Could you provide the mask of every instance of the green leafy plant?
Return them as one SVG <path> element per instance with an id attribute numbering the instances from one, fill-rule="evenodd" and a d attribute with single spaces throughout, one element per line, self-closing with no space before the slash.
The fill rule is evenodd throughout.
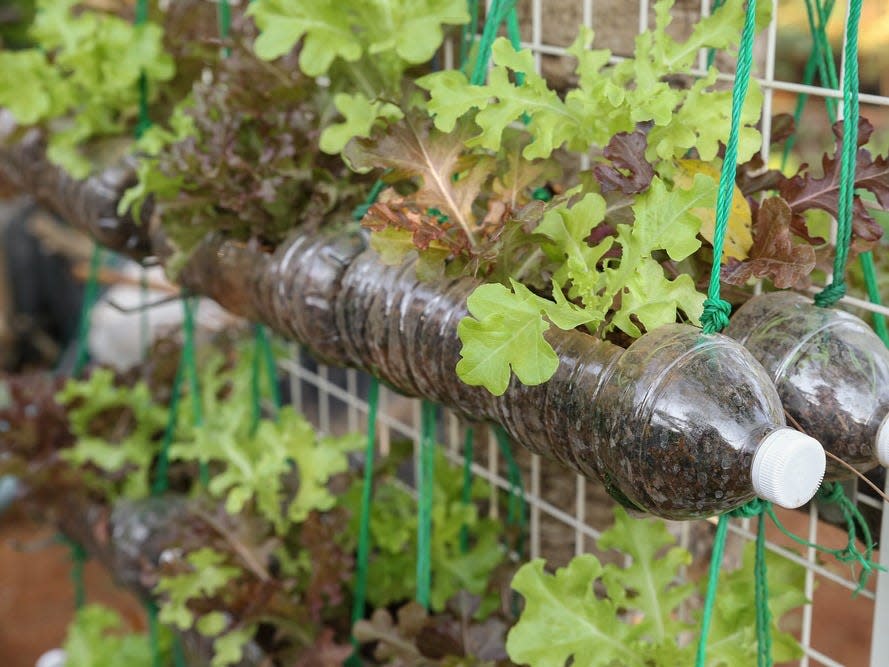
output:
<path id="1" fill-rule="evenodd" d="M 77 611 L 73 621 L 69 626 L 63 646 L 66 667 L 114 667 L 124 664 L 130 667 L 151 667 L 155 664 L 152 646 L 147 634 L 123 633 L 123 620 L 114 610 L 97 604 L 91 604 Z M 162 661 L 168 658 L 171 643 L 169 632 L 161 631 L 158 640 L 158 647 Z"/>
<path id="2" fill-rule="evenodd" d="M 694 626 L 679 620 L 678 608 L 695 594 L 695 585 L 678 583 L 680 569 L 691 562 L 691 554 L 677 546 L 662 521 L 632 519 L 619 507 L 615 512 L 615 524 L 599 538 L 600 549 L 615 549 L 631 558 L 629 566 L 602 565 L 592 553 L 578 556 L 566 567 L 548 575 L 541 559 L 525 564 L 515 575 L 512 587 L 523 596 L 526 604 L 519 620 L 509 634 L 506 647 L 512 660 L 535 667 L 561 667 L 573 659 L 573 664 L 591 667 L 616 664 L 635 666 L 690 664 L 695 645 L 680 643 L 680 637 Z M 721 577 L 718 602 L 708 642 L 708 667 L 725 667 L 753 662 L 756 656 L 753 561 L 751 548 L 746 551 L 743 567 Z M 774 657 L 776 663 L 799 657 L 802 653 L 793 636 L 777 627 L 784 615 L 806 602 L 801 592 L 804 568 L 776 555 L 768 554 L 768 569 Z"/>
<path id="3" fill-rule="evenodd" d="M 394 120 L 401 117 L 402 80 L 410 68 L 429 62 L 443 41 L 443 26 L 466 23 L 470 18 L 464 0 L 386 0 L 382 2 L 344 2 L 325 0 L 308 4 L 294 0 L 258 0 L 248 9 L 261 31 L 254 48 L 261 58 L 271 60 L 288 53 L 300 44 L 299 67 L 310 77 L 329 76 L 334 94 L 333 103 L 345 121 L 325 127 L 320 146 L 327 153 L 338 153 L 351 137 L 369 135 L 378 119 Z"/>
<path id="4" fill-rule="evenodd" d="M 181 630 L 194 629 L 203 636 L 214 637 L 214 655 L 211 662 L 212 667 L 225 667 L 241 660 L 245 646 L 252 638 L 256 631 L 256 626 L 231 627 L 227 615 L 217 609 L 198 614 L 193 607 L 209 600 L 225 600 L 226 592 L 242 573 L 241 569 L 227 564 L 227 557 L 211 548 L 202 548 L 188 554 L 185 558 L 186 571 L 160 577 L 154 591 L 162 596 L 158 620 Z"/>
<path id="5" fill-rule="evenodd" d="M 486 591 L 490 576 L 505 558 L 504 548 L 500 544 L 502 529 L 496 521 L 479 516 L 475 503 L 465 504 L 462 500 L 462 476 L 460 470 L 450 465 L 441 453 L 437 451 L 432 519 L 431 554 L 432 584 L 430 592 L 430 605 L 433 610 L 442 610 L 450 599 L 462 591 L 482 596 Z M 384 477 L 375 483 L 370 527 L 371 541 L 374 548 L 368 571 L 368 601 L 379 607 L 411 599 L 416 591 L 417 527 L 416 498 L 396 478 Z M 340 503 L 351 511 L 350 534 L 357 534 L 360 497 L 360 479 L 356 481 Z M 476 479 L 473 484 L 472 498 L 484 498 L 489 493 L 483 481 Z M 464 526 L 471 540 L 465 553 L 461 548 L 460 536 Z"/>
<path id="6" fill-rule="evenodd" d="M 357 435 L 319 438 L 309 423 L 289 406 L 282 409 L 275 420 L 261 419 L 254 430 L 251 422 L 252 400 L 251 395 L 252 371 L 249 356 L 243 354 L 240 360 L 229 372 L 221 366 L 221 358 L 205 365 L 203 373 L 203 425 L 181 429 L 183 434 L 169 450 L 173 460 L 198 461 L 213 466 L 215 471 L 208 487 L 210 494 L 223 500 L 228 513 L 236 514 L 252 503 L 259 515 L 271 522 L 278 534 L 284 534 L 288 527 L 304 521 L 313 510 L 330 510 L 337 501 L 326 486 L 332 477 L 348 470 L 347 453 L 360 448 L 361 440 Z"/>
<path id="7" fill-rule="evenodd" d="M 9 109 L 20 125 L 27 126 L 39 125 L 51 129 L 48 141 L 48 158 L 76 176 L 85 176 L 92 170 L 93 160 L 82 148 L 89 140 L 130 135 L 138 116 L 140 79 L 144 75 L 149 92 L 156 90 L 156 83 L 171 80 L 175 71 L 172 59 L 163 51 L 161 28 L 151 23 L 138 26 L 111 14 L 88 9 L 75 11 L 77 0 L 40 0 L 30 34 L 38 47 L 14 52 L 0 51 L 0 104 Z"/>
<path id="8" fill-rule="evenodd" d="M 101 473 L 90 477 L 92 484 L 113 496 L 118 495 L 132 499 L 146 497 L 149 493 L 149 469 L 159 449 L 159 439 L 167 420 L 167 409 L 155 403 L 147 385 L 142 381 L 130 387 L 116 382 L 113 372 L 107 369 L 97 369 L 84 381 L 70 380 L 57 395 L 57 400 L 67 407 L 71 431 L 77 439 L 74 446 L 63 451 L 61 457 L 74 466 L 88 467 Z"/>

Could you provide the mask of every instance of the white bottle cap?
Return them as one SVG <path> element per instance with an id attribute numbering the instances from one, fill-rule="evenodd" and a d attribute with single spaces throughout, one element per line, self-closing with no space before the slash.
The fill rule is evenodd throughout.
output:
<path id="1" fill-rule="evenodd" d="M 875 448 L 878 462 L 883 466 L 889 467 L 889 413 L 882 421 L 877 431 L 875 443 Z"/>
<path id="2" fill-rule="evenodd" d="M 67 659 L 65 651 L 57 648 L 49 651 L 40 656 L 36 662 L 35 667 L 65 667 Z"/>
<path id="3" fill-rule="evenodd" d="M 788 509 L 800 507 L 809 501 L 815 495 L 824 477 L 826 465 L 826 456 L 820 443 L 809 436 L 790 428 L 779 428 L 762 440 L 754 456 L 751 472 L 754 490 L 758 497 Z"/>

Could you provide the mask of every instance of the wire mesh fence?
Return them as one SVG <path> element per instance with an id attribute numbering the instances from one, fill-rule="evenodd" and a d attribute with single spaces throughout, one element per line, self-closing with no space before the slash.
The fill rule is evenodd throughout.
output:
<path id="1" fill-rule="evenodd" d="M 865 589 L 853 596 L 859 582 L 850 568 L 819 557 L 815 549 L 796 546 L 774 531 L 767 548 L 805 567 L 805 594 L 808 600 L 791 629 L 797 632 L 805 654 L 798 664 L 835 666 L 886 665 L 889 654 L 889 572 L 880 572 Z M 608 525 L 611 506 L 601 485 L 571 474 L 552 463 L 516 448 L 528 513 L 528 558 L 546 557 L 551 564 L 562 565 L 573 555 L 593 551 L 601 530 Z M 651 2 L 640 0 L 637 4 L 623 0 L 527 0 L 518 4 L 524 46 L 534 51 L 537 70 L 548 76 L 571 70 L 560 63 L 571 59 L 565 50 L 580 24 L 591 27 L 616 54 L 631 52 L 633 32 L 647 30 L 653 18 Z M 353 370 L 344 371 L 315 365 L 296 349 L 282 369 L 289 375 L 292 401 L 324 431 L 364 430 L 367 420 L 366 377 Z M 789 96 L 808 94 L 814 108 L 830 97 L 842 101 L 842 92 L 776 76 L 782 2 L 772 0 L 772 20 L 760 37 L 756 78 L 763 90 L 763 163 L 769 165 L 773 114 L 788 104 Z M 394 440 L 420 441 L 420 401 L 403 398 L 382 386 L 378 419 L 378 448 L 385 457 Z M 498 501 L 512 489 L 494 434 L 481 432 L 476 437 L 473 472 L 491 485 L 490 512 L 496 516 L 503 504 Z M 837 546 L 844 538 L 842 531 L 823 520 L 815 503 L 805 511 L 781 513 L 782 521 L 808 542 Z M 705 568 L 714 523 L 699 522 L 674 525 L 680 545 L 690 550 L 696 558 L 692 568 Z M 465 426 L 455 414 L 441 413 L 438 435 L 449 459 L 460 465 Z M 861 493 L 856 499 L 880 529 L 876 539 L 889 534 L 889 513 L 882 513 L 880 500 Z M 689 22 L 710 12 L 710 0 L 679 1 L 674 9 Z M 877 115 L 889 104 L 889 96 L 861 93 L 862 116 Z M 732 520 L 729 531 L 738 544 L 756 539 L 747 519 Z M 889 309 L 849 295 L 843 299 L 844 307 L 889 315 Z M 722 81 L 732 80 L 732 63 L 716 61 Z M 455 49 L 448 43 L 441 60 L 444 67 L 454 67 Z M 706 73 L 708 53 L 700 53 L 695 76 Z M 880 551 L 881 564 L 889 569 L 889 550 Z M 833 143 L 827 122 L 821 121 L 826 140 Z M 589 156 L 581 156 L 581 168 L 589 167 Z M 844 12 L 846 3 L 838 3 L 836 14 Z M 818 124 L 806 116 L 803 123 Z"/>

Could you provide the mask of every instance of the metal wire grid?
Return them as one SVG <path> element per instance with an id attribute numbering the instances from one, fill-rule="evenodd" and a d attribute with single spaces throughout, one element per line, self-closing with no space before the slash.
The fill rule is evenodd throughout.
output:
<path id="1" fill-rule="evenodd" d="M 292 399 L 297 408 L 306 411 L 323 431 L 330 431 L 334 420 L 344 420 L 348 430 L 364 430 L 369 408 L 356 371 L 345 371 L 345 381 L 332 381 L 329 369 L 322 365 L 314 369 L 300 362 L 298 353 L 281 365 L 289 375 Z M 574 480 L 573 503 L 560 507 L 541 494 L 541 460 L 533 455 L 528 478 L 524 482 L 525 497 L 529 508 L 529 557 L 534 558 L 541 556 L 541 521 L 555 521 L 572 534 L 575 555 L 589 551 L 601 533 L 587 522 L 587 481 L 578 475 Z M 763 90 L 763 161 L 768 165 L 772 110 L 775 90 L 824 98 L 842 98 L 841 91 L 775 79 L 776 48 L 778 36 L 778 0 L 772 0 L 773 20 L 764 36 L 765 52 L 763 71 L 756 78 Z M 381 456 L 388 454 L 392 439 L 406 439 L 419 443 L 419 401 L 398 398 L 387 388 L 381 387 L 378 421 L 378 446 Z M 864 590 L 858 596 L 869 601 L 873 609 L 870 667 L 882 667 L 889 664 L 889 573 L 878 574 L 875 590 Z M 805 595 L 811 601 L 819 581 L 839 585 L 851 595 L 857 584 L 851 573 L 840 574 L 833 568 L 820 562 L 814 549 L 808 548 L 801 554 L 770 541 L 766 548 L 806 567 Z M 813 619 L 817 605 L 809 603 L 802 610 L 800 638 L 805 655 L 799 662 L 800 667 L 815 665 L 843 667 L 842 656 L 831 656 L 815 647 L 819 638 L 813 637 Z M 510 483 L 502 472 L 499 451 L 493 435 L 488 436 L 485 464 L 473 462 L 473 473 L 490 483 L 492 491 L 491 512 L 496 515 L 499 505 L 496 495 L 509 491 Z M 543 43 L 543 21 L 560 19 L 545 12 L 543 0 L 531 0 L 531 38 L 522 44 L 533 51 L 538 72 L 544 55 L 567 57 L 565 47 Z M 446 456 L 456 464 L 461 464 L 462 429 L 456 416 L 445 411 L 440 431 L 444 441 Z M 806 539 L 813 544 L 824 538 L 823 523 L 819 520 L 818 509 L 813 504 L 808 513 Z M 737 520 L 730 523 L 730 532 L 747 542 L 755 539 L 748 520 Z M 851 307 L 889 315 L 889 309 L 847 296 L 843 302 Z M 594 0 L 581 0 L 583 24 L 594 29 L 596 17 Z M 649 0 L 638 0 L 638 30 L 648 30 Z M 889 106 L 889 97 L 862 94 L 860 98 L 865 116 L 867 105 Z M 444 66 L 454 67 L 453 45 L 447 43 L 444 50 Z M 680 544 L 687 547 L 690 541 L 691 523 L 681 526 Z M 889 513 L 883 512 L 880 535 L 889 537 Z M 881 510 L 880 502 L 860 495 L 859 503 Z M 706 53 L 701 53 L 695 75 L 705 74 Z M 880 553 L 880 563 L 889 569 L 889 548 Z M 701 0 L 701 15 L 709 14 L 710 0 Z M 843 632 L 843 619 L 837 617 L 834 632 Z M 627 2 L 627 20 L 633 20 L 632 3 Z M 581 155 L 581 168 L 589 167 L 589 156 Z M 721 73 L 719 79 L 732 80 L 731 74 Z M 566 472 L 566 484 L 573 484 Z M 823 609 L 824 613 L 836 613 L 831 609 Z"/>

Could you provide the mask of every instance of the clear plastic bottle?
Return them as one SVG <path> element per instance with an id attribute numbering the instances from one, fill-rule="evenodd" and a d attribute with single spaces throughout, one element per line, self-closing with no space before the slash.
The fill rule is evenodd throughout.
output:
<path id="1" fill-rule="evenodd" d="M 546 334 L 561 360 L 554 378 L 539 386 L 525 386 L 514 379 L 502 397 L 461 382 L 455 372 L 461 348 L 456 326 L 467 313 L 466 300 L 479 282 L 470 278 L 426 282 L 418 281 L 411 260 L 400 266 L 385 266 L 371 249 L 362 249 L 358 235 L 326 233 L 301 237 L 278 250 L 256 284 L 263 320 L 330 362 L 368 370 L 404 393 L 437 401 L 469 417 L 500 423 L 517 444 L 559 461 L 583 475 L 602 479 L 618 499 L 640 510 L 675 520 L 710 516 L 738 507 L 757 495 L 787 508 L 802 505 L 812 497 L 824 476 L 825 452 L 815 440 L 786 427 L 780 400 L 765 371 L 747 351 L 725 335 L 706 336 L 694 327 L 676 324 L 648 333 L 626 349 L 577 331 L 552 330 Z"/>
<path id="2" fill-rule="evenodd" d="M 555 376 L 543 386 L 522 388 L 514 382 L 504 398 L 510 414 L 499 414 L 499 421 L 520 441 L 540 453 L 548 453 L 584 475 L 600 477 L 614 496 L 624 503 L 665 518 L 677 520 L 706 517 L 733 509 L 758 496 L 784 507 L 797 507 L 810 500 L 820 485 L 825 469 L 825 453 L 816 440 L 786 427 L 780 401 L 764 370 L 752 356 L 725 335 L 705 335 L 692 326 L 675 324 L 647 333 L 625 350 L 578 332 L 560 332 L 551 339 L 561 361 Z"/>
<path id="3" fill-rule="evenodd" d="M 880 464 L 889 464 L 889 350 L 863 320 L 842 310 L 817 307 L 806 297 L 790 292 L 774 292 L 755 296 L 734 314 L 726 333 L 737 339 L 759 360 L 772 378 L 787 411 L 805 432 L 818 439 L 828 451 L 862 472 Z M 834 462 L 829 462 L 827 476 L 832 479 L 850 476 L 850 471 Z"/>

